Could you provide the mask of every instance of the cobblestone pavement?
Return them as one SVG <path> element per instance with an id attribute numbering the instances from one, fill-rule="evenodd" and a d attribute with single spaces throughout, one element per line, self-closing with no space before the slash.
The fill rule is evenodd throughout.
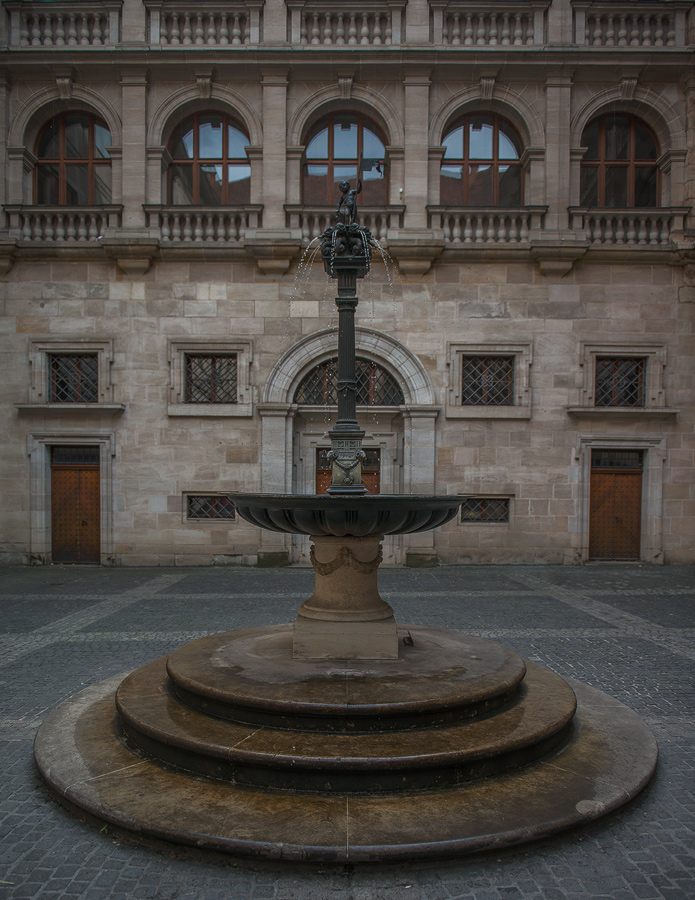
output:
<path id="1" fill-rule="evenodd" d="M 598 687 L 635 709 L 651 726 L 660 744 L 660 764 L 653 784 L 635 802 L 593 825 L 536 844 L 458 859 L 386 866 L 309 866 L 205 855 L 179 848 L 144 848 L 80 822 L 47 797 L 33 766 L 32 739 L 43 717 L 64 699 L 91 684 L 164 655 L 182 643 L 209 633 L 257 624 L 291 621 L 313 583 L 310 569 L 106 569 L 70 567 L 0 569 L 0 733 L 3 786 L 0 798 L 0 897 L 171 900 L 524 900 L 691 900 L 695 899 L 694 760 L 695 567 L 612 566 L 579 568 L 537 567 L 449 567 L 426 570 L 384 569 L 380 586 L 401 622 L 446 627 L 497 639 L 534 661 Z"/>

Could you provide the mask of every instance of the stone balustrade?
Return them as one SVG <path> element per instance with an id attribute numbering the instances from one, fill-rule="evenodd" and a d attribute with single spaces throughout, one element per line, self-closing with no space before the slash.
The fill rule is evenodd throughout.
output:
<path id="1" fill-rule="evenodd" d="M 257 229 L 260 225 L 262 206 L 248 206 L 231 209 L 215 207 L 203 208 L 199 207 L 157 206 L 145 206 L 151 234 L 158 236 L 162 244 L 186 242 L 201 243 L 234 243 L 243 241 L 248 231 Z"/>
<path id="2" fill-rule="evenodd" d="M 449 46 L 542 46 L 545 40 L 545 15 L 549 3 L 502 3 L 498 4 L 462 2 L 431 2 L 433 43 Z"/>
<path id="3" fill-rule="evenodd" d="M 80 243 L 94 242 L 104 237 L 108 229 L 112 231 L 120 226 L 122 206 L 78 207 L 16 206 L 6 206 L 5 211 L 7 216 L 10 233 L 18 240 L 35 243 L 49 242 Z"/>
<path id="4" fill-rule="evenodd" d="M 609 246 L 649 246 L 665 248 L 670 247 L 673 240 L 682 237 L 687 209 L 679 208 L 628 209 L 582 209 L 572 208 L 570 212 L 571 229 L 582 232 L 584 238 L 590 245 Z"/>
<path id="5" fill-rule="evenodd" d="M 496 244 L 511 245 L 528 243 L 532 234 L 538 233 L 542 228 L 545 208 L 506 209 L 502 208 L 456 209 L 438 207 L 430 209 L 430 228 L 441 229 L 444 236 L 444 243 L 448 246 L 468 244 Z"/>
<path id="6" fill-rule="evenodd" d="M 73 4 L 67 3 L 17 2 L 4 4 L 10 16 L 10 46 L 28 48 L 33 47 L 50 48 L 73 47 L 94 47 L 116 44 L 119 40 L 121 2 L 101 2 Z"/>
<path id="7" fill-rule="evenodd" d="M 575 19 L 575 41 L 579 46 L 598 47 L 682 47 L 686 45 L 686 26 L 687 4 L 671 3 L 610 3 L 594 4 L 575 3 L 573 7 Z"/>
<path id="8" fill-rule="evenodd" d="M 288 227 L 296 231 L 301 231 L 303 247 L 319 237 L 327 228 L 335 223 L 335 212 L 333 207 L 314 208 L 302 206 L 286 206 L 288 222 Z M 359 224 L 369 229 L 376 240 L 382 243 L 386 241 L 389 229 L 400 227 L 404 207 L 398 206 L 379 208 L 360 207 L 358 216 Z"/>
<path id="9" fill-rule="evenodd" d="M 191 3 L 169 2 L 148 2 L 149 44 L 168 48 L 191 46 L 237 46 L 260 43 L 260 16 L 263 0 L 245 0 L 241 2 L 222 2 L 218 0 Z"/>
<path id="10" fill-rule="evenodd" d="M 289 38 L 291 43 L 309 46 L 342 45 L 376 46 L 402 43 L 402 16 L 405 2 L 392 2 L 388 0 L 369 0 L 356 4 L 339 4 L 322 0 L 318 2 L 306 2 L 302 0 L 288 0 L 289 20 Z"/>

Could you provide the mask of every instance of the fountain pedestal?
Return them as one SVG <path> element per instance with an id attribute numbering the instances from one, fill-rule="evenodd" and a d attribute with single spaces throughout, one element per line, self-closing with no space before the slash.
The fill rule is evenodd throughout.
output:
<path id="1" fill-rule="evenodd" d="M 398 640 L 396 623 L 392 608 L 379 596 L 377 580 L 378 568 L 382 559 L 381 543 L 383 535 L 372 535 L 364 537 L 340 537 L 312 535 L 311 560 L 315 573 L 315 589 L 310 598 L 300 607 L 294 627 L 293 654 L 294 659 L 338 659 L 371 660 L 398 658 Z"/>

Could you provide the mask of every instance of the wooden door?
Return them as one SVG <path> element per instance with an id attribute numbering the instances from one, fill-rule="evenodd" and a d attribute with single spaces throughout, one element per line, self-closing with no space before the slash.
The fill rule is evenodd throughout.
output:
<path id="1" fill-rule="evenodd" d="M 362 469 L 362 481 L 369 494 L 380 494 L 380 449 L 367 449 L 365 451 L 367 459 Z M 328 449 L 317 449 L 316 466 L 316 494 L 322 494 L 326 492 L 331 482 L 331 468 L 327 458 Z"/>
<path id="2" fill-rule="evenodd" d="M 52 562 L 57 563 L 100 563 L 100 473 L 98 459 L 99 447 L 52 447 L 51 487 Z"/>
<path id="3" fill-rule="evenodd" d="M 620 456 L 612 457 L 604 451 L 599 451 L 600 455 L 592 458 L 590 493 L 589 542 L 589 558 L 597 560 L 638 560 L 640 556 L 642 485 L 641 453 L 638 459 L 633 459 L 622 452 Z M 612 465 L 615 461 L 625 463 L 622 465 Z"/>

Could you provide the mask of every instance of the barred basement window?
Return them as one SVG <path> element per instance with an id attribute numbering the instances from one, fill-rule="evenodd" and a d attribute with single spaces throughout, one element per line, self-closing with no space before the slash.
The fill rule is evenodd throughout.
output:
<path id="1" fill-rule="evenodd" d="M 461 399 L 462 405 L 489 406 L 512 406 L 514 401 L 514 357 L 490 356 L 463 356 L 462 361 L 462 386 Z"/>
<path id="2" fill-rule="evenodd" d="M 402 390 L 392 375 L 376 363 L 359 357 L 356 361 L 357 377 L 357 405 L 368 406 L 398 406 L 405 402 Z M 337 404 L 337 373 L 338 363 L 336 357 L 321 363 L 312 369 L 304 378 L 297 389 L 294 398 L 295 403 L 311 405 L 328 405 Z"/>
<path id="3" fill-rule="evenodd" d="M 237 354 L 187 354 L 185 368 L 185 403 L 237 404 Z"/>
<path id="4" fill-rule="evenodd" d="M 645 403 L 644 383 L 645 379 L 645 358 L 607 357 L 596 357 L 595 396 L 594 404 L 598 407 L 643 407 Z"/>
<path id="5" fill-rule="evenodd" d="M 48 393 L 50 402 L 59 403 L 98 403 L 98 354 L 50 354 L 49 377 Z"/>
<path id="6" fill-rule="evenodd" d="M 236 515 L 233 501 L 229 497 L 222 495 L 188 495 L 186 499 L 187 503 L 187 519 L 235 519 Z"/>
<path id="7" fill-rule="evenodd" d="M 508 523 L 510 506 L 509 498 L 466 498 L 461 507 L 461 521 L 465 523 Z"/>

